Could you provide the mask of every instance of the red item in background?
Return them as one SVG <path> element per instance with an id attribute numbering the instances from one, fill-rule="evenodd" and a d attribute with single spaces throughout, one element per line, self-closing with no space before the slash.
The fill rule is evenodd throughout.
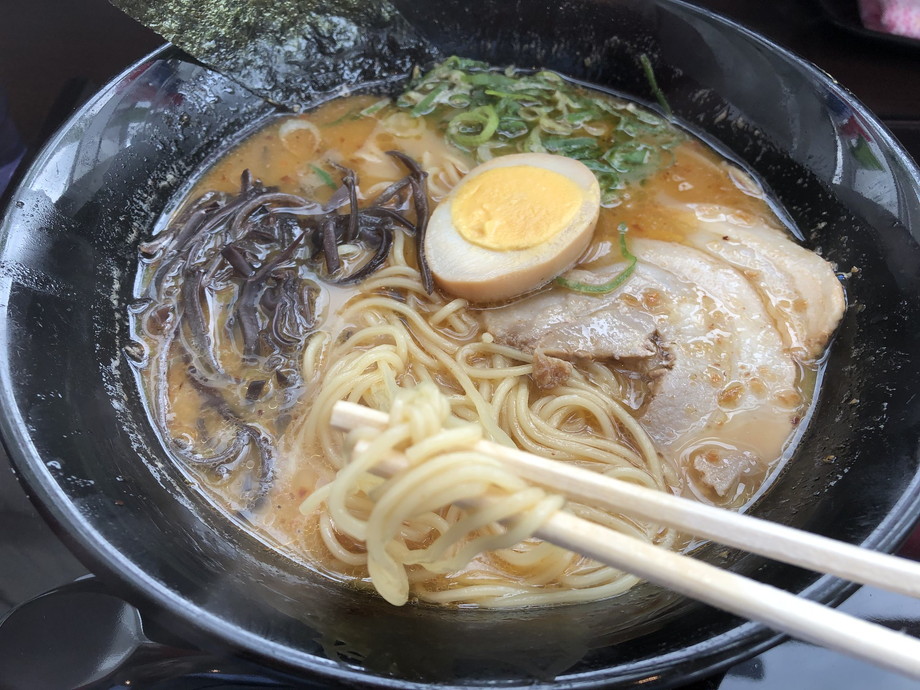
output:
<path id="1" fill-rule="evenodd" d="M 918 525 L 899 551 L 898 555 L 915 560 L 920 561 L 920 525 Z"/>
<path id="2" fill-rule="evenodd" d="M 865 27 L 872 30 L 914 38 L 920 39 L 920 0 L 859 0 L 860 16 Z"/>

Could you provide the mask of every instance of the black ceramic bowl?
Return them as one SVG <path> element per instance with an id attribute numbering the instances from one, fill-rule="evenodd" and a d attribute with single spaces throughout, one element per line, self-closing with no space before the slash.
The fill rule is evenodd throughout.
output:
<path id="1" fill-rule="evenodd" d="M 137 246 L 190 176 L 275 109 L 169 47 L 130 68 L 78 112 L 48 144 L 22 182 L 3 219 L 0 264 L 0 399 L 4 443 L 40 507 L 88 564 L 136 602 L 207 647 L 229 650 L 327 685 L 409 687 L 413 685 L 539 687 L 555 678 L 563 687 L 665 686 L 702 676 L 775 643 L 774 632 L 645 585 L 618 599 L 579 606 L 505 612 L 389 606 L 377 598 L 328 584 L 247 536 L 209 507 L 165 456 L 144 412 L 131 370 L 122 354 Z M 755 508 L 758 515 L 870 548 L 892 550 L 907 533 L 920 511 L 918 460 L 920 392 L 920 250 L 910 227 L 920 227 L 918 170 L 879 122 L 829 77 L 741 27 L 684 4 L 667 0 L 406 3 L 405 13 L 441 50 L 504 64 L 547 67 L 651 102 L 653 96 L 636 62 L 640 53 L 649 55 L 674 113 L 712 142 L 760 174 L 813 248 L 845 270 L 860 269 L 846 280 L 849 308 L 831 353 L 815 416 L 779 481 Z M 700 556 L 814 600 L 835 603 L 849 590 L 839 580 L 711 547 Z"/>

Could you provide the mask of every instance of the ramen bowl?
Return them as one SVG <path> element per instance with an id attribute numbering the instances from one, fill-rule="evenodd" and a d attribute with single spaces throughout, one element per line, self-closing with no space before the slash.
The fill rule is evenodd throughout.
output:
<path id="1" fill-rule="evenodd" d="M 618 598 L 586 604 L 501 611 L 389 605 L 377 597 L 324 580 L 273 550 L 213 509 L 163 450 L 125 354 L 138 245 L 197 174 L 236 141 L 277 114 L 276 108 L 170 46 L 132 66 L 87 103 L 48 143 L 11 197 L 0 227 L 0 425 L 10 457 L 43 514 L 94 572 L 150 616 L 204 648 L 244 657 L 326 687 L 544 687 L 668 687 L 717 671 L 776 643 L 781 638 L 769 629 L 645 584 Z M 398 3 L 405 16 L 444 55 L 455 53 L 502 65 L 545 67 L 650 104 L 655 99 L 637 59 L 649 55 L 664 94 L 678 118 L 707 142 L 759 175 L 808 245 L 836 264 L 845 279 L 849 306 L 826 363 L 815 413 L 779 478 L 750 510 L 758 516 L 873 549 L 892 551 L 920 515 L 920 364 L 917 360 L 920 284 L 920 192 L 918 169 L 885 129 L 854 97 L 820 71 L 737 25 L 681 2 L 575 0 L 516 4 Z M 713 545 L 703 545 L 695 556 L 815 601 L 834 604 L 852 591 L 844 582 Z"/>

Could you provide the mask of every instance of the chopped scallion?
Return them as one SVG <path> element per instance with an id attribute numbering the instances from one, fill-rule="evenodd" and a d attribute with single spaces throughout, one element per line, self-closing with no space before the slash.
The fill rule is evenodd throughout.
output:
<path id="1" fill-rule="evenodd" d="M 619 227 L 619 243 L 622 256 L 629 262 L 626 268 L 609 281 L 601 284 L 590 284 L 569 280 L 560 276 L 554 281 L 561 286 L 571 290 L 588 294 L 607 294 L 615 290 L 625 283 L 635 271 L 638 259 L 629 250 L 626 242 L 627 226 L 621 223 Z"/>
<path id="2" fill-rule="evenodd" d="M 451 107 L 458 108 L 466 108 L 471 104 L 472 100 L 470 94 L 460 93 L 454 93 L 447 98 L 447 102 Z"/>
<path id="3" fill-rule="evenodd" d="M 569 113 L 565 116 L 566 120 L 576 126 L 579 126 L 593 119 L 597 119 L 598 113 L 592 110 L 585 110 L 581 111 Z"/>
<path id="4" fill-rule="evenodd" d="M 469 151 L 478 162 L 513 152 L 549 152 L 581 160 L 594 172 L 601 187 L 602 202 L 606 206 L 615 205 L 622 190 L 672 162 L 674 157 L 666 153 L 686 137 L 658 114 L 636 104 L 611 96 L 589 92 L 550 71 L 527 73 L 510 67 L 499 72 L 479 61 L 450 57 L 424 74 L 415 70 L 409 89 L 396 99 L 395 106 L 417 117 L 429 118 L 433 125 L 445 128 L 448 141 Z M 647 77 L 652 66 L 647 57 L 641 61 Z M 659 93 L 652 73 L 649 84 Z"/>
<path id="5" fill-rule="evenodd" d="M 315 165 L 311 164 L 310 167 L 323 183 L 334 190 L 338 189 L 333 179 L 330 174 L 321 168 Z"/>
<path id="6" fill-rule="evenodd" d="M 668 102 L 663 92 L 658 85 L 650 59 L 644 52 L 639 58 L 642 67 L 652 92 L 662 109 L 668 117 L 672 117 L 672 111 Z"/>
<path id="7" fill-rule="evenodd" d="M 564 136 L 570 135 L 573 131 L 573 126 L 565 120 L 556 120 L 544 115 L 540 120 L 540 125 L 541 129 L 549 134 Z"/>
<path id="8" fill-rule="evenodd" d="M 480 106 L 466 112 L 461 112 L 454 116 L 448 125 L 447 134 L 454 142 L 463 146 L 475 147 L 484 143 L 490 139 L 497 130 L 499 123 L 499 117 L 492 106 Z"/>
<path id="9" fill-rule="evenodd" d="M 516 100 L 533 100 L 533 96 L 523 93 L 516 93 L 501 91 L 490 89 L 486 89 L 484 93 L 491 96 Z"/>
<path id="10" fill-rule="evenodd" d="M 556 137 L 543 139 L 543 144 L 549 152 L 567 154 L 577 150 L 590 149 L 597 149 L 598 145 L 596 139 L 592 137 Z"/>
<path id="11" fill-rule="evenodd" d="M 378 101 L 364 109 L 359 112 L 359 116 L 366 117 L 371 116 L 378 112 L 385 107 L 390 103 L 390 98 L 386 98 Z"/>
<path id="12" fill-rule="evenodd" d="M 529 152 L 541 153 L 546 152 L 546 149 L 542 142 L 540 135 L 540 130 L 537 128 L 533 128 L 527 138 L 524 145 L 524 149 Z"/>
<path id="13" fill-rule="evenodd" d="M 427 114 L 433 110 L 435 99 L 447 88 L 447 84 L 440 84 L 432 89 L 416 106 L 412 108 L 411 113 L 414 117 L 418 117 Z"/>
<path id="14" fill-rule="evenodd" d="M 505 118 L 501 118 L 498 129 L 498 133 L 502 136 L 508 139 L 512 139 L 527 134 L 529 129 L 524 121 L 517 119 Z"/>

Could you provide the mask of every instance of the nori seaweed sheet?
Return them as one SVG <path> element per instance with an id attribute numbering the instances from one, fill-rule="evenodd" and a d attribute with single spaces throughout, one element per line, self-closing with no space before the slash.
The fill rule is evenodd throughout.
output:
<path id="1" fill-rule="evenodd" d="M 109 0 L 114 5 L 208 66 L 224 74 L 265 99 L 296 111 L 311 103 L 320 95 L 337 91 L 345 84 L 379 81 L 408 71 L 415 64 L 426 63 L 436 56 L 436 51 L 389 3 L 382 0 Z"/>

